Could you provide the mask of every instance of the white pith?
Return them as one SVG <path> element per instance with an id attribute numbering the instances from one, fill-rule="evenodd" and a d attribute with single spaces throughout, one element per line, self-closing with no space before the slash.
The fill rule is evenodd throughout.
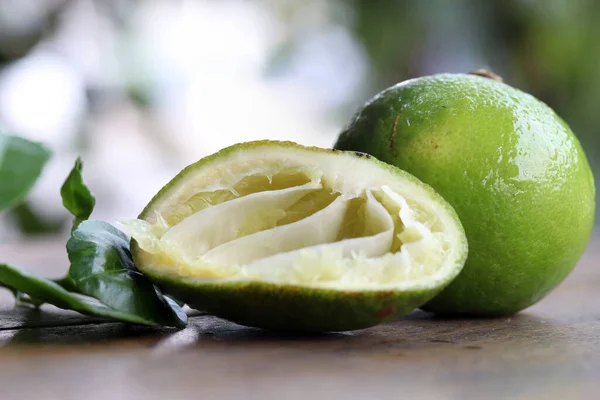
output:
<path id="1" fill-rule="evenodd" d="M 421 184 L 375 162 L 343 153 L 328 153 L 302 148 L 266 145 L 233 152 L 190 171 L 171 186 L 146 214 L 145 220 L 122 221 L 141 250 L 137 255 L 140 267 L 163 275 L 203 282 L 241 282 L 254 281 L 349 290 L 373 290 L 435 287 L 458 273 L 466 255 L 466 242 L 460 225 L 445 203 Z"/>

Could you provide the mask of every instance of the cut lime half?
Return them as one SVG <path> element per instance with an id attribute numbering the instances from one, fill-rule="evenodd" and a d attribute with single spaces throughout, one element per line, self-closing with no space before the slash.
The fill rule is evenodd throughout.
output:
<path id="1" fill-rule="evenodd" d="M 409 312 L 433 297 L 459 273 L 467 257 L 467 243 L 463 229 L 453 209 L 433 189 L 407 173 L 364 154 L 305 147 L 289 142 L 260 141 L 235 145 L 188 166 L 156 195 L 137 219 L 123 222 L 133 238 L 132 253 L 139 269 L 167 291 L 191 306 L 244 325 L 267 328 L 318 331 L 335 331 L 364 328 Z"/>

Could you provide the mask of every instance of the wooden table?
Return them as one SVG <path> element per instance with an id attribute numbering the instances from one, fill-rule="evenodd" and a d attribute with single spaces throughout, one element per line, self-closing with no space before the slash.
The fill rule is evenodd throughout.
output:
<path id="1" fill-rule="evenodd" d="M 523 313 L 509 318 L 472 320 L 458 319 L 445 320 L 420 312 L 396 322 L 357 332 L 312 336 L 278 336 L 261 330 L 246 328 L 209 316 L 197 315 L 192 317 L 188 328 L 181 331 L 166 328 L 154 329 L 88 319 L 73 313 L 47 308 L 43 311 L 13 310 L 10 295 L 3 293 L 0 299 L 0 399 L 163 399 L 195 398 L 294 399 L 474 398 L 557 399 L 600 398 L 600 237 L 596 236 L 573 274 L 546 299 Z M 0 258 L 48 273 L 43 267 L 67 265 L 61 244 L 36 244 L 18 247 L 0 246 Z"/>

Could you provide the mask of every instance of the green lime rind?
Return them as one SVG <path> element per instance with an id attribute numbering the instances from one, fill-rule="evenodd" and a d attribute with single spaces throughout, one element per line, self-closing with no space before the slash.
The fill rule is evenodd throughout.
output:
<path id="1" fill-rule="evenodd" d="M 259 282 L 203 283 L 171 277 L 147 270 L 143 272 L 166 293 L 171 294 L 193 308 L 201 310 L 241 325 L 265 329 L 285 331 L 330 332 L 363 329 L 407 315 L 434 297 L 443 287 L 400 292 L 392 291 L 347 291 L 309 288 L 296 285 L 283 285 Z"/>
<path id="2" fill-rule="evenodd" d="M 571 272 L 584 250 L 593 228 L 595 201 L 594 180 L 584 151 L 566 123 L 549 107 L 532 96 L 495 80 L 464 74 L 441 74 L 406 81 L 385 90 L 368 102 L 339 137 L 335 149 L 363 151 L 409 172 L 437 190 L 456 210 L 466 231 L 469 244 L 469 257 L 461 274 L 450 286 L 423 308 L 443 314 L 488 315 L 508 315 L 528 307 L 543 298 Z"/>

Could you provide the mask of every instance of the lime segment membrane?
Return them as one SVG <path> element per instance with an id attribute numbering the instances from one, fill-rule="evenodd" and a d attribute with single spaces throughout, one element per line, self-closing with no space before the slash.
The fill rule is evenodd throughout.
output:
<path id="1" fill-rule="evenodd" d="M 365 155 L 304 147 L 295 144 L 266 141 L 239 145 L 224 150 L 185 169 L 154 198 L 138 219 L 122 221 L 136 243 L 134 254 L 140 269 L 156 274 L 201 283 L 261 282 L 348 291 L 430 288 L 439 286 L 458 274 L 466 257 L 466 242 L 463 230 L 453 210 L 438 194 L 409 174 Z"/>

